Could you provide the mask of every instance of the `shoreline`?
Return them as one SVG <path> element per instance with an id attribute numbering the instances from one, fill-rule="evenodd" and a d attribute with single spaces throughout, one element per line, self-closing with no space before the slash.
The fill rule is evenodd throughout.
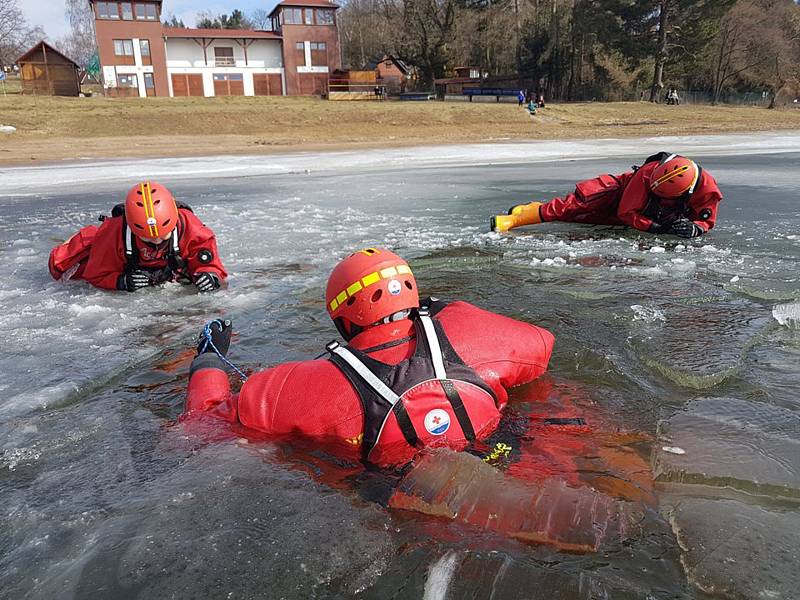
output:
<path id="1" fill-rule="evenodd" d="M 183 158 L 209 156 L 272 156 L 285 153 L 385 150 L 446 145 L 519 143 L 676 136 L 700 136 L 800 130 L 800 108 L 769 109 L 754 107 L 667 106 L 644 103 L 582 103 L 550 105 L 533 117 L 515 105 L 482 103 L 341 103 L 304 98 L 246 99 L 201 99 L 189 102 L 160 99 L 129 101 L 118 99 L 71 99 L 18 97 L 0 100 L 0 121 L 17 127 L 17 133 L 0 135 L 0 168 L 103 159 L 126 159 Z"/>
<path id="2" fill-rule="evenodd" d="M 573 162 L 578 170 L 581 162 L 644 157 L 661 150 L 670 150 L 691 156 L 729 156 L 741 153 L 756 154 L 800 153 L 800 129 L 788 131 L 712 135 L 562 140 L 558 144 L 530 140 L 464 144 L 433 144 L 386 148 L 348 148 L 323 152 L 312 152 L 291 148 L 270 154 L 216 155 L 138 159 L 91 159 L 32 164 L 2 169 L 4 186 L 0 188 L 0 199 L 20 197 L 41 192 L 57 185 L 64 189 L 82 187 L 89 181 L 94 189 L 115 190 L 120 184 L 145 179 L 180 181 L 222 178 L 301 176 L 312 174 L 436 168 L 447 167 Z"/>

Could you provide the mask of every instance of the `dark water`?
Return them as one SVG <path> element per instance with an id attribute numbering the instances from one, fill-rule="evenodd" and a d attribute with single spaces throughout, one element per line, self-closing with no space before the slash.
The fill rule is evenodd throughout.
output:
<path id="1" fill-rule="evenodd" d="M 229 289 L 213 296 L 198 296 L 176 285 L 133 296 L 50 282 L 45 265 L 50 246 L 113 204 L 126 185 L 105 190 L 58 188 L 5 199 L 0 210 L 0 298 L 3 345 L 0 419 L 0 598 L 388 598 L 794 598 L 800 528 L 798 321 L 800 233 L 795 176 L 800 153 L 701 157 L 726 194 L 717 228 L 708 236 L 688 242 L 615 228 L 552 224 L 500 236 L 487 233 L 488 216 L 518 202 L 567 192 L 574 180 L 624 168 L 637 158 L 532 164 L 391 168 L 188 181 L 178 178 L 172 189 L 216 230 L 231 277 Z M 402 474 L 364 471 L 317 450 L 175 425 L 182 408 L 191 340 L 208 317 L 224 313 L 236 323 L 232 359 L 248 368 L 317 355 L 335 333 L 321 306 L 326 275 L 336 260 L 357 248 L 385 244 L 409 258 L 423 293 L 460 299 L 549 328 L 558 338 L 549 373 L 540 383 L 515 390 L 501 433 L 511 445 L 546 458 L 516 470 L 540 469 L 642 508 L 636 529 L 588 554 L 566 553 L 551 545 L 530 544 L 476 525 L 386 507 Z M 524 438 L 516 424 L 547 415 L 584 415 L 589 428 Z M 513 461 L 495 467 L 513 472 Z"/>

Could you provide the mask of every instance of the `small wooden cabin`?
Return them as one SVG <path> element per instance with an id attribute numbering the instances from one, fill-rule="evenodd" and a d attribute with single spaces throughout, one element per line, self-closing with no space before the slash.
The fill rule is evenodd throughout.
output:
<path id="1" fill-rule="evenodd" d="M 45 42 L 41 41 L 16 60 L 20 67 L 22 94 L 70 96 L 78 97 L 80 93 L 79 72 L 80 68 L 76 63 Z"/>

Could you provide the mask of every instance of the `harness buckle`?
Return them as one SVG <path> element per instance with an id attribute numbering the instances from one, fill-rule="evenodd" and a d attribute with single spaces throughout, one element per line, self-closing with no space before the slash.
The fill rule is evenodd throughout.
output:
<path id="1" fill-rule="evenodd" d="M 340 343 L 335 340 L 330 342 L 325 346 L 326 351 L 327 351 L 332 354 L 333 354 L 336 349 L 340 347 Z"/>
<path id="2" fill-rule="evenodd" d="M 429 308 L 426 304 L 425 306 L 420 306 L 418 310 L 418 315 L 421 317 L 426 317 L 430 316 L 430 312 Z"/>

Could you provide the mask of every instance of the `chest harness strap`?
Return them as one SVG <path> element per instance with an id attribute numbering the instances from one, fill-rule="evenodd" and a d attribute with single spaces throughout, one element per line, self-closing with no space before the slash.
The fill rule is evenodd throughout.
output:
<path id="1" fill-rule="evenodd" d="M 326 348 L 330 353 L 336 355 L 349 365 L 368 386 L 391 406 L 390 410 L 394 412 L 399 426 L 407 442 L 412 446 L 416 447 L 420 444 L 417 434 L 400 397 L 382 381 L 347 348 L 335 341 L 328 344 Z"/>

